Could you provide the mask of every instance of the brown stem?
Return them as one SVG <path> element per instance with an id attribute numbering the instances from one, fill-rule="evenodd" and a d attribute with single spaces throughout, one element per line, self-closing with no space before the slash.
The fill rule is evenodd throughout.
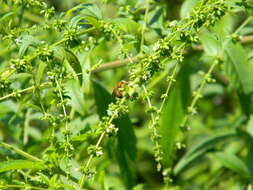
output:
<path id="1" fill-rule="evenodd" d="M 103 64 L 102 64 L 97 68 L 92 71 L 92 74 L 108 70 L 113 69 L 114 69 L 125 66 L 130 62 L 130 59 L 126 58 L 128 59 L 118 60 L 114 61 Z M 240 42 L 243 44 L 248 44 L 253 42 L 253 35 L 248 35 L 250 36 L 244 36 L 240 37 Z M 200 51 L 204 50 L 202 45 L 198 45 L 192 48 L 195 50 Z M 138 57 L 132 57 L 134 58 L 130 58 L 134 61 L 138 60 Z"/>
<path id="2" fill-rule="evenodd" d="M 97 68 L 93 70 L 92 69 L 92 74 L 107 70 L 116 68 L 124 66 L 131 61 L 130 60 L 129 58 L 125 58 L 127 59 L 113 61 L 111 62 L 107 62 L 109 63 L 102 64 Z M 131 60 L 135 61 L 139 58 L 136 57 L 132 57 L 134 58 L 131 58 Z"/>
<path id="3" fill-rule="evenodd" d="M 242 36 L 240 37 L 240 41 L 242 44 L 246 44 L 251 43 L 253 42 L 253 35 L 248 35 L 250 36 Z"/>

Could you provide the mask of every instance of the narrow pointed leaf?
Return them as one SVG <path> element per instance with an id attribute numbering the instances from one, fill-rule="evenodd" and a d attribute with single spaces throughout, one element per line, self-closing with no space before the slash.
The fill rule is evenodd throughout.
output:
<path id="1" fill-rule="evenodd" d="M 120 168 L 121 173 L 126 189 L 131 190 L 134 184 L 135 175 L 134 172 L 134 167 L 131 165 L 134 163 L 136 156 L 136 139 L 132 125 L 128 115 L 125 114 L 116 119 L 115 119 L 114 123 L 119 129 L 117 136 L 117 140 L 116 151 L 115 150 L 117 160 Z M 97 82 L 93 82 L 94 92 L 97 107 L 97 111 L 99 115 L 101 118 L 106 115 L 106 111 L 108 107 L 109 104 L 114 101 L 110 93 L 102 86 Z"/>
<path id="2" fill-rule="evenodd" d="M 0 172 L 4 172 L 12 170 L 21 169 L 42 169 L 44 168 L 42 164 L 40 163 L 42 162 L 36 162 L 25 160 L 10 160 L 8 161 L 0 162 Z"/>
<path id="3" fill-rule="evenodd" d="M 249 177 L 249 174 L 246 165 L 240 158 L 233 154 L 229 153 L 219 152 L 217 152 L 212 154 L 212 157 L 219 161 L 223 166 L 231 170 L 244 177 Z"/>
<path id="4" fill-rule="evenodd" d="M 46 63 L 44 62 L 40 62 L 36 73 L 35 80 L 36 85 L 39 86 L 42 80 L 45 68 L 46 68 Z"/>
<path id="5" fill-rule="evenodd" d="M 160 121 L 161 133 L 160 131 L 161 137 L 161 143 L 163 154 L 163 163 L 165 167 L 170 167 L 174 158 L 176 140 L 177 140 L 180 130 L 180 126 L 184 118 L 187 105 L 188 97 L 190 97 L 190 87 L 188 75 L 187 68 L 186 66 L 180 73 L 176 84 L 170 93 L 167 99 L 161 115 Z"/>
<path id="6" fill-rule="evenodd" d="M 74 109 L 75 110 L 81 114 L 84 115 L 85 111 L 86 111 L 86 107 L 84 99 L 84 95 L 79 84 L 77 80 L 69 80 L 65 85 L 65 86 L 67 93 L 67 94 L 70 98 L 70 103 Z"/>
<path id="7" fill-rule="evenodd" d="M 213 148 L 218 144 L 225 141 L 230 140 L 237 136 L 235 133 L 227 133 L 229 134 L 225 134 L 209 138 L 206 139 L 202 142 L 198 144 L 187 152 L 179 161 L 176 165 L 174 169 L 174 174 L 177 175 L 185 168 L 189 165 L 194 161 L 204 154 L 209 150 Z"/>
<path id="8" fill-rule="evenodd" d="M 82 84 L 82 68 L 80 63 L 78 59 L 74 53 L 72 51 L 65 48 L 57 47 L 55 47 L 54 50 L 54 55 L 57 61 L 62 62 L 65 60 L 67 60 L 67 61 L 77 76 L 79 80 L 80 84 Z"/>
<path id="9" fill-rule="evenodd" d="M 246 52 L 243 48 L 239 43 L 234 43 L 230 41 L 226 43 L 225 49 L 227 57 L 227 61 L 225 63 L 226 72 L 227 74 L 230 78 L 233 85 L 233 86 L 238 87 L 242 87 L 243 91 L 247 94 L 251 92 L 253 92 L 253 77 L 252 72 L 253 74 L 253 69 L 252 65 L 249 64 L 248 60 L 248 56 Z"/>

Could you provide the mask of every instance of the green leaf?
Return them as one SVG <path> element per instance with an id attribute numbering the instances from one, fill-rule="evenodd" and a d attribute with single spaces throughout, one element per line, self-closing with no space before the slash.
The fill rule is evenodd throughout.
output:
<path id="1" fill-rule="evenodd" d="M 135 186 L 133 190 L 145 190 L 146 188 L 144 187 L 147 187 L 143 184 L 137 184 L 139 185 Z"/>
<path id="2" fill-rule="evenodd" d="M 100 173 L 98 179 L 100 185 L 100 189 L 103 190 L 105 190 L 105 184 L 104 180 L 105 176 L 105 171 L 100 171 Z"/>
<path id="3" fill-rule="evenodd" d="M 183 67 L 181 71 L 178 76 L 177 83 L 169 94 L 169 95 L 162 110 L 160 121 L 160 125 L 161 143 L 163 154 L 163 158 L 162 162 L 165 167 L 170 167 L 173 161 L 174 157 L 175 149 L 175 145 L 178 138 L 178 136 L 180 132 L 180 125 L 182 124 L 185 114 L 186 106 L 187 108 L 188 97 L 190 97 L 190 91 L 189 76 L 188 67 Z"/>
<path id="4" fill-rule="evenodd" d="M 126 188 L 130 190 L 133 187 L 134 183 L 135 174 L 134 173 L 134 164 L 136 156 L 136 139 L 132 125 L 128 115 L 124 115 L 120 117 L 120 118 L 115 120 L 115 125 L 120 128 L 119 129 L 117 139 L 117 143 L 116 156 L 120 167 L 121 173 L 123 177 Z"/>
<path id="5" fill-rule="evenodd" d="M 226 133 L 228 134 L 219 135 L 221 136 L 216 136 L 209 138 L 205 140 L 201 143 L 199 144 L 195 147 L 190 150 L 187 154 L 188 155 L 192 155 L 197 153 L 198 152 L 204 152 L 202 151 L 206 152 L 208 149 L 212 148 L 219 143 L 224 142 L 226 140 L 233 138 L 237 136 L 235 133 Z"/>
<path id="6" fill-rule="evenodd" d="M 249 135 L 253 137 L 253 116 L 251 113 L 251 117 L 250 115 L 247 125 L 247 131 L 249 134 Z"/>
<path id="7" fill-rule="evenodd" d="M 79 180 L 82 175 L 82 173 L 76 169 L 81 167 L 80 166 L 75 160 L 64 157 L 64 158 L 61 159 L 59 163 L 59 166 L 61 170 L 69 173 L 70 175 L 71 176 L 78 180 Z"/>
<path id="8" fill-rule="evenodd" d="M 218 56 L 222 51 L 222 44 L 220 39 L 216 36 L 207 30 L 205 29 L 203 30 L 202 30 L 199 36 L 202 46 L 203 44 L 204 51 L 205 51 L 207 55 L 212 56 Z"/>
<path id="9" fill-rule="evenodd" d="M 89 138 L 93 136 L 93 133 L 89 132 L 86 132 L 86 133 L 76 136 L 70 139 L 71 141 L 75 142 L 76 141 L 83 142 L 87 140 Z"/>
<path id="10" fill-rule="evenodd" d="M 15 14 L 13 13 L 15 12 L 11 11 L 9 12 L 4 14 L 0 16 L 0 24 L 2 22 L 7 18 Z"/>
<path id="11" fill-rule="evenodd" d="M 82 68 L 80 63 L 78 59 L 74 53 L 72 51 L 65 48 L 56 47 L 54 48 L 55 56 L 55 57 L 58 61 L 63 62 L 65 60 L 67 60 L 69 64 L 75 73 L 75 75 L 79 75 L 77 76 L 78 78 L 81 85 L 82 83 Z"/>
<path id="12" fill-rule="evenodd" d="M 80 11 L 81 15 L 89 16 L 94 17 L 98 19 L 102 19 L 102 16 L 101 9 L 94 3 L 90 4 L 82 4 L 80 5 L 82 10 Z"/>
<path id="13" fill-rule="evenodd" d="M 95 19 L 97 18 L 91 17 L 86 17 L 85 19 L 88 23 L 97 28 L 101 27 L 100 26 L 100 24 L 99 20 Z"/>
<path id="14" fill-rule="evenodd" d="M 252 182 L 253 180 L 253 161 L 252 163 L 253 157 L 253 135 L 252 130 L 253 124 L 252 126 L 253 122 L 252 117 L 251 115 L 249 122 L 248 120 L 247 129 L 247 131 L 241 130 L 239 130 L 237 131 L 239 136 L 243 138 L 248 147 L 247 162 L 247 164 L 249 175 L 251 179 Z"/>
<path id="15" fill-rule="evenodd" d="M 233 154 L 229 153 L 220 152 L 216 152 L 211 154 L 212 158 L 216 159 L 217 160 L 225 167 L 235 172 L 244 177 L 249 177 L 249 174 L 246 165 L 240 158 Z"/>
<path id="16" fill-rule="evenodd" d="M 80 22 L 83 20 L 83 16 L 79 15 L 76 16 L 72 18 L 71 19 L 69 22 L 70 27 L 77 26 L 79 23 Z"/>
<path id="17" fill-rule="evenodd" d="M 189 17 L 191 10 L 196 6 L 199 1 L 200 0 L 185 0 L 181 7 L 180 12 L 180 17 L 182 18 Z"/>
<path id="18" fill-rule="evenodd" d="M 243 92 L 237 91 L 237 93 L 240 105 L 241 105 L 241 110 L 247 117 L 248 119 L 251 113 L 251 107 L 252 109 L 251 100 L 251 94 L 244 94 Z"/>
<path id="19" fill-rule="evenodd" d="M 107 115 L 107 110 L 108 106 L 113 100 L 112 96 L 111 95 L 99 82 L 95 81 L 93 81 L 93 85 L 95 101 L 96 101 L 98 115 L 102 118 L 102 117 Z"/>
<path id="20" fill-rule="evenodd" d="M 37 39 L 30 35 L 23 35 L 20 40 L 21 41 L 19 49 L 19 56 L 21 57 L 25 54 L 27 50 L 30 45 L 35 45 L 39 43 L 39 41 Z"/>
<path id="21" fill-rule="evenodd" d="M 79 77 L 80 84 L 82 84 L 82 68 L 80 63 L 78 59 L 75 54 L 71 51 L 67 49 L 65 49 L 65 56 L 67 57 L 65 57 L 69 63 L 71 67 L 72 67 L 76 74 L 78 74 L 78 79 Z"/>
<path id="22" fill-rule="evenodd" d="M 131 19 L 127 18 L 116 18 L 112 20 L 112 22 L 119 26 L 120 29 L 129 34 L 135 35 L 137 36 L 139 35 L 141 31 L 141 27 L 138 23 Z"/>
<path id="23" fill-rule="evenodd" d="M 159 28 L 161 28 L 163 25 L 164 8 L 162 7 L 157 7 L 157 8 L 149 13 L 149 18 L 150 16 L 149 20 L 148 25 L 151 25 L 154 29 L 154 27 Z"/>
<path id="24" fill-rule="evenodd" d="M 35 82 L 37 86 L 39 86 L 43 77 L 44 71 L 46 67 L 46 63 L 44 62 L 40 62 L 35 76 Z"/>
<path id="25" fill-rule="evenodd" d="M 30 73 L 18 73 L 14 75 L 9 77 L 11 81 L 12 80 L 14 81 L 17 80 L 15 81 L 20 80 L 18 81 L 26 80 L 28 78 L 32 77 L 32 74 Z"/>
<path id="26" fill-rule="evenodd" d="M 13 102 L 14 101 L 8 100 L 7 101 L 1 102 L 0 105 L 0 118 L 3 118 L 4 114 L 5 115 L 9 112 L 18 112 L 18 105 Z"/>
<path id="27" fill-rule="evenodd" d="M 209 150 L 213 148 L 218 144 L 222 142 L 224 142 L 233 138 L 237 136 L 235 133 L 227 133 L 229 134 L 225 134 L 208 138 L 204 140 L 199 144 L 198 144 L 187 152 L 179 161 L 176 165 L 174 169 L 174 174 L 177 175 L 185 168 L 195 160 L 197 159 Z"/>
<path id="28" fill-rule="evenodd" d="M 251 142 L 249 145 L 247 159 L 247 165 L 250 177 L 251 177 L 251 181 L 253 181 L 253 161 L 252 163 L 253 157 L 253 139 L 252 137 Z"/>
<path id="29" fill-rule="evenodd" d="M 229 14 L 229 13 L 225 15 L 217 22 L 216 22 L 214 26 L 210 28 L 210 31 L 215 34 L 218 38 L 224 42 L 227 40 L 228 35 L 229 35 L 233 32 L 235 23 L 234 15 L 233 13 Z"/>
<path id="30" fill-rule="evenodd" d="M 21 169 L 41 169 L 45 168 L 43 167 L 41 162 L 36 162 L 25 160 L 10 160 L 8 161 L 0 162 L 0 172 L 4 172 L 12 170 Z"/>
<path id="31" fill-rule="evenodd" d="M 115 119 L 114 123 L 119 129 L 117 136 L 117 145 L 115 153 L 120 168 L 121 174 L 123 177 L 124 182 L 126 189 L 132 189 L 134 182 L 135 175 L 134 172 L 134 168 L 132 164 L 135 162 L 136 154 L 136 139 L 132 125 L 128 115 L 125 114 L 116 119 Z M 109 104 L 114 101 L 110 93 L 102 86 L 97 82 L 93 82 L 94 92 L 97 107 L 97 111 L 100 117 L 101 118 L 106 115 L 106 111 L 108 107 Z"/>
<path id="32" fill-rule="evenodd" d="M 253 92 L 253 74 L 252 76 L 253 71 L 253 67 L 249 64 L 248 60 L 248 56 L 246 52 L 242 46 L 238 43 L 234 43 L 230 41 L 226 43 L 225 50 L 227 57 L 225 64 L 225 69 L 226 73 L 229 77 L 233 86 L 237 88 L 242 86 L 243 91 L 247 94 L 251 92 Z"/>
<path id="33" fill-rule="evenodd" d="M 84 16 L 88 16 L 93 17 L 98 19 L 102 19 L 102 16 L 101 9 L 97 7 L 98 6 L 94 3 L 90 4 L 92 3 L 82 3 L 84 4 L 79 4 L 79 5 L 67 11 L 65 15 L 67 16 L 65 17 L 69 17 L 73 11 L 79 12 L 78 13 L 78 14 Z"/>
<path id="34" fill-rule="evenodd" d="M 84 95 L 78 82 L 79 81 L 73 80 L 68 80 L 65 84 L 65 90 L 67 91 L 67 95 L 71 98 L 70 101 L 70 103 L 73 109 L 77 111 L 79 113 L 83 115 L 84 115 L 87 108 L 85 104 L 84 97 Z"/>

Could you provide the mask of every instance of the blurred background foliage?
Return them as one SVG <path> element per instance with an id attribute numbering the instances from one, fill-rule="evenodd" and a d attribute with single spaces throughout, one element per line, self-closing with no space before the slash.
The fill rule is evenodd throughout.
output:
<path id="1" fill-rule="evenodd" d="M 252 60 L 253 24 L 252 13 L 239 6 L 230 11 L 211 28 L 203 28 L 199 34 L 200 43 L 194 44 L 186 50 L 185 57 L 177 80 L 168 99 L 169 104 L 161 124 L 161 128 L 172 126 L 174 121 L 180 118 L 180 107 L 175 102 L 184 100 L 188 105 L 191 100 L 191 94 L 201 82 L 203 76 L 202 72 L 206 73 L 213 61 L 215 56 L 220 56 L 223 62 L 213 71 L 212 76 L 217 82 L 205 85 L 202 93 L 203 97 L 197 103 L 196 114 L 190 117 L 188 125 L 190 130 L 182 134 L 177 134 L 176 141 L 171 145 L 177 147 L 171 156 L 173 162 L 170 173 L 172 184 L 170 189 L 195 190 L 220 190 L 224 189 L 235 190 L 251 190 L 253 179 L 253 125 L 252 102 L 253 80 Z M 43 41 L 47 44 L 52 44 L 62 38 L 62 33 L 58 32 L 47 26 L 62 18 L 70 25 L 77 22 L 80 13 L 78 9 L 72 12 L 69 10 L 82 3 L 89 3 L 97 5 L 89 14 L 96 14 L 105 20 L 110 19 L 123 30 L 129 33 L 129 43 L 123 46 L 135 57 L 139 51 L 138 46 L 141 36 L 141 29 L 145 15 L 146 0 L 110 0 L 106 3 L 95 0 L 90 1 L 78 0 L 49 0 L 45 2 L 50 6 L 54 6 L 56 13 L 54 19 L 46 19 L 41 16 L 39 9 L 20 5 L 14 5 L 10 2 L 1 0 L 0 5 L 0 29 L 1 33 L 0 46 L 0 73 L 4 73 L 12 58 L 32 54 Z M 129 66 L 120 67 L 99 72 L 89 75 L 86 71 L 91 69 L 98 64 L 103 64 L 113 61 L 123 59 L 117 40 L 108 40 L 102 35 L 91 34 L 92 38 L 85 36 L 82 40 L 90 42 L 72 49 L 75 55 L 82 67 L 83 84 L 81 88 L 74 80 L 69 80 L 63 85 L 69 100 L 67 110 L 71 117 L 69 124 L 71 133 L 70 139 L 75 148 L 72 159 L 66 161 L 62 158 L 56 158 L 61 170 L 68 170 L 72 178 L 79 179 L 81 174 L 74 169 L 87 158 L 87 146 L 95 140 L 90 133 L 96 127 L 100 118 L 105 115 L 107 106 L 112 100 L 111 93 L 115 85 L 121 80 L 128 80 L 128 74 Z M 103 142 L 104 152 L 103 159 L 95 159 L 97 173 L 91 185 L 87 184 L 87 189 L 121 190 L 126 189 L 140 190 L 163 189 L 163 177 L 161 173 L 157 172 L 152 143 L 148 126 L 151 117 L 144 111 L 148 104 L 142 100 L 129 103 L 129 113 L 123 120 L 115 122 L 125 130 L 120 130 L 117 138 L 108 138 Z M 57 113 L 62 112 L 52 108 L 54 104 L 53 89 L 49 88 L 42 91 L 40 98 L 35 90 L 30 93 L 25 93 L 18 97 L 11 97 L 0 102 L 0 140 L 19 148 L 28 153 L 43 159 L 48 151 L 48 138 L 51 132 L 48 122 L 42 120 L 41 104 Z M 147 21 L 147 27 L 144 34 L 145 43 L 144 50 L 148 52 L 155 42 L 168 33 L 167 28 L 170 24 L 187 16 L 198 0 L 157 0 L 151 1 Z M 74 182 L 58 173 L 56 178 L 53 173 L 46 176 L 41 170 L 31 171 L 21 164 L 34 165 L 30 163 L 14 163 L 5 167 L 4 161 L 11 160 L 24 160 L 23 156 L 2 144 L 0 148 L 0 184 L 28 184 L 35 185 L 44 180 L 42 187 L 48 187 L 54 189 L 55 179 L 61 178 L 59 183 L 75 186 Z M 160 105 L 160 98 L 167 86 L 166 77 L 172 68 L 173 62 L 161 73 L 157 73 L 146 88 L 153 91 L 152 105 Z M 36 66 L 34 72 L 14 74 L 10 77 L 11 87 L 15 90 L 30 88 L 40 71 Z M 13 43 L 4 37 L 10 35 L 11 28 L 17 31 L 27 28 L 19 34 Z M 59 129 L 55 135 L 59 143 L 59 151 L 64 145 L 64 136 Z M 227 43 L 228 37 L 239 42 L 235 43 Z M 170 131 L 166 131 L 161 130 L 162 135 L 171 135 Z M 55 189 L 72 189 L 58 186 Z M 167 149 L 166 139 L 163 148 Z M 10 187 L 2 185 L 8 189 L 15 189 Z M 81 29 L 86 24 L 80 24 Z M 45 82 L 45 76 L 40 79 Z M 35 62 L 40 64 L 40 59 Z M 7 94 L 3 93 L 1 98 Z"/>

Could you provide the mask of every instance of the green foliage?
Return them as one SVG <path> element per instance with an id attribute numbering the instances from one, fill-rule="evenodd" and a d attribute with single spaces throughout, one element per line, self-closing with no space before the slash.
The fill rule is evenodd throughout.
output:
<path id="1" fill-rule="evenodd" d="M 6 161 L 1 163 L 0 172 L 4 172 L 12 170 L 23 169 L 43 169 L 44 167 L 39 163 L 34 162 L 26 160 L 13 160 L 9 161 Z"/>
<path id="2" fill-rule="evenodd" d="M 93 190 L 97 189 L 108 190 L 144 190 L 155 189 L 160 190 L 215 189 L 253 189 L 253 129 L 252 94 L 253 90 L 252 41 L 252 18 L 253 6 L 251 0 L 177 0 L 173 1 L 157 0 L 101 0 L 86 1 L 76 0 L 63 1 L 53 0 L 0 0 L 0 189 L 26 189 Z"/>
<path id="3" fill-rule="evenodd" d="M 180 145 L 180 141 L 179 137 L 180 129 L 182 123 L 185 116 L 185 111 L 189 102 L 188 99 L 190 97 L 189 70 L 188 65 L 185 65 L 184 67 L 178 75 L 176 83 L 174 87 L 171 91 L 165 103 L 164 107 L 162 111 L 160 120 L 161 122 L 160 126 L 161 144 L 163 152 L 163 163 L 164 167 L 170 168 L 174 157 L 177 146 L 184 146 Z M 176 114 L 174 115 L 175 110 L 176 110 Z"/>
<path id="4" fill-rule="evenodd" d="M 253 72 L 253 67 L 248 62 L 247 54 L 241 45 L 237 43 L 236 44 L 232 42 L 228 42 L 225 47 L 225 50 L 227 55 L 227 59 L 228 63 L 225 64 L 229 66 L 227 66 L 230 73 L 232 79 L 230 80 L 234 80 L 233 84 L 241 86 L 244 92 L 248 93 L 252 92 L 253 88 L 251 84 L 252 84 L 253 80 L 253 75 L 249 74 Z M 230 71 L 233 70 L 232 72 Z"/>

